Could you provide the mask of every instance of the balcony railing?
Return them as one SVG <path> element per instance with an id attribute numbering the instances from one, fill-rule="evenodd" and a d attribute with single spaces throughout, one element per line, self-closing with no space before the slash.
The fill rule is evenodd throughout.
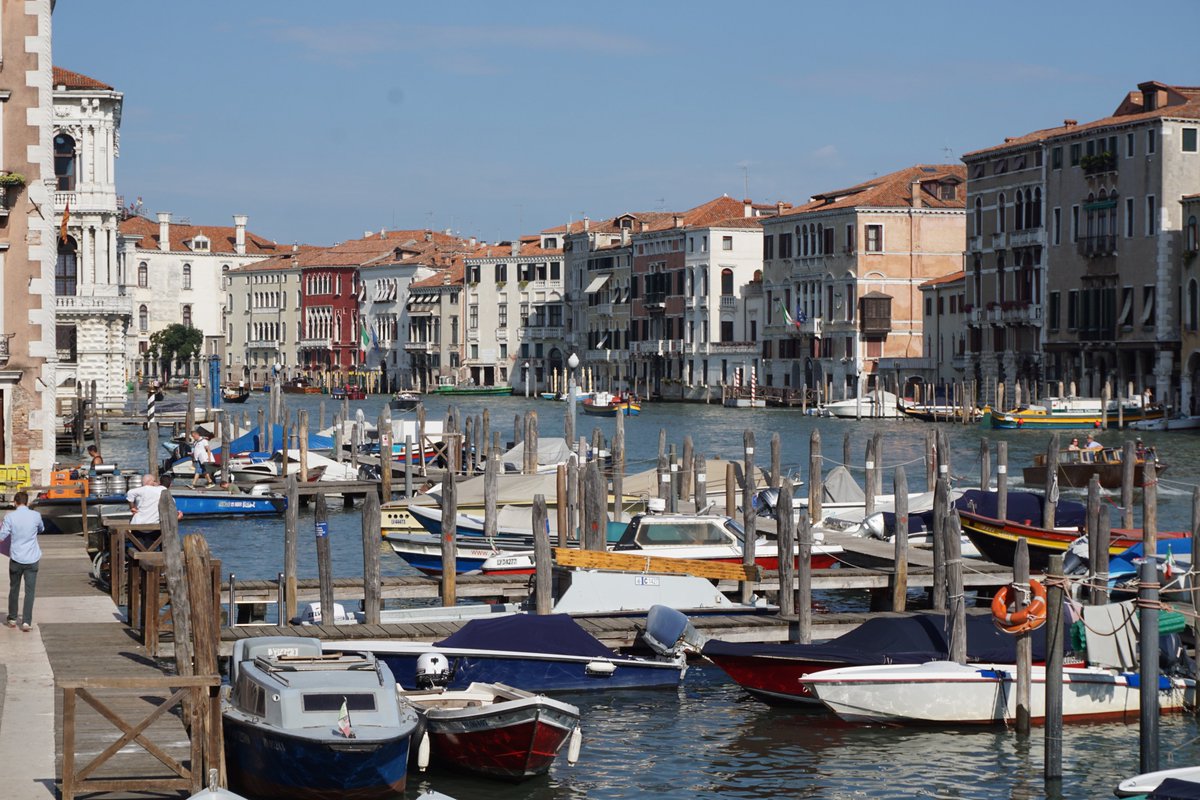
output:
<path id="1" fill-rule="evenodd" d="M 630 351 L 635 354 L 646 355 L 658 355 L 679 354 L 685 352 L 683 341 L 678 339 L 664 340 L 654 340 L 630 342 Z"/>
<path id="2" fill-rule="evenodd" d="M 643 301 L 643 306 L 647 308 L 661 308 L 665 305 L 666 291 L 654 291 L 645 293 Z"/>
<path id="3" fill-rule="evenodd" d="M 1004 232 L 999 232 L 992 235 L 992 248 L 995 250 L 1003 249 L 1007 247 L 1008 234 Z"/>
<path id="4" fill-rule="evenodd" d="M 1089 258 L 1108 256 L 1115 254 L 1117 250 L 1117 236 L 1109 234 L 1080 237 L 1077 243 L 1079 253 Z"/>
<path id="5" fill-rule="evenodd" d="M 319 349 L 330 350 L 333 346 L 332 340 L 328 338 L 302 338 L 298 344 L 299 348 L 303 350 L 308 349 Z"/>
<path id="6" fill-rule="evenodd" d="M 114 295 L 110 296 L 85 296 L 65 295 L 55 297 L 56 310 L 60 313 L 95 314 L 115 314 L 125 316 L 132 316 L 133 306 L 131 297 Z"/>
<path id="7" fill-rule="evenodd" d="M 967 250 L 970 252 L 981 252 L 983 248 L 983 237 L 980 235 L 972 236 L 967 238 Z"/>
<path id="8" fill-rule="evenodd" d="M 757 342 L 710 342 L 699 345 L 699 352 L 704 355 L 754 355 L 759 352 L 760 346 Z"/>
<path id="9" fill-rule="evenodd" d="M 1010 236 L 1010 245 L 1013 247 L 1019 247 L 1045 244 L 1045 231 L 1041 228 L 1036 228 L 1017 232 L 1013 232 Z"/>
<path id="10" fill-rule="evenodd" d="M 252 339 L 247 341 L 245 345 L 246 349 L 267 349 L 274 350 L 281 349 L 281 344 L 275 340 Z"/>
<path id="11" fill-rule="evenodd" d="M 407 352 L 428 353 L 433 352 L 437 346 L 434 343 L 426 341 L 406 341 L 404 344 L 404 350 Z"/>

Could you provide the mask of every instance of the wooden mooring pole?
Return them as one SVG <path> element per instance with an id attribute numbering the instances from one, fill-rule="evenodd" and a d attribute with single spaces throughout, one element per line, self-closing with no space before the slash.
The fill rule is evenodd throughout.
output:
<path id="1" fill-rule="evenodd" d="M 1063 673 L 1063 647 L 1065 631 L 1063 625 L 1064 592 L 1062 587 L 1063 573 L 1063 556 L 1059 554 L 1050 555 L 1046 577 L 1048 586 L 1046 636 L 1044 778 L 1048 795 L 1057 795 L 1062 779 Z"/>
<path id="2" fill-rule="evenodd" d="M 779 557 L 778 562 L 779 582 L 780 586 L 778 600 L 780 617 L 790 617 L 795 613 L 796 607 L 795 585 L 796 581 L 796 561 L 791 555 L 795 549 L 795 541 L 794 518 L 792 509 L 793 501 L 793 486 L 791 480 L 783 480 L 779 488 L 777 511 L 778 527 L 777 532 Z"/>
<path id="3" fill-rule="evenodd" d="M 906 610 L 908 567 L 908 546 L 909 526 L 908 493 L 906 474 L 903 465 L 895 468 L 893 483 L 895 506 L 894 562 L 891 580 L 891 610 L 897 612 L 902 612 Z"/>
<path id="4" fill-rule="evenodd" d="M 314 529 L 318 574 L 321 620 L 320 625 L 336 625 L 336 620 L 334 600 L 331 543 L 329 537 L 328 508 L 327 499 L 323 493 L 318 493 L 315 499 L 314 512 Z"/>
<path id="5" fill-rule="evenodd" d="M 1018 735 L 1028 736 L 1031 728 L 1032 643 L 1031 633 L 1026 631 L 1016 636 L 1016 731 Z M 1030 595 L 1030 559 L 1027 539 L 1021 536 L 1017 541 L 1014 559 L 1014 579 L 1013 583 L 1015 599 L 1014 610 L 1019 611 L 1027 606 Z"/>
<path id="6" fill-rule="evenodd" d="M 742 522 L 744 531 L 743 554 L 742 562 L 745 567 L 752 567 L 755 563 L 756 517 L 753 507 L 753 498 L 755 487 L 754 464 L 755 438 L 752 431 L 746 430 L 743 435 L 744 447 L 744 480 L 742 500 L 743 504 Z M 750 603 L 753 595 L 753 583 L 744 580 L 741 584 L 741 603 Z"/>
<path id="7" fill-rule="evenodd" d="M 442 533 L 441 542 L 442 572 L 440 584 L 440 601 L 444 607 L 456 606 L 456 583 L 457 549 L 456 544 L 457 490 L 453 472 L 447 472 L 442 484 Z"/>
<path id="8" fill-rule="evenodd" d="M 361 522 L 361 529 L 363 548 L 363 569 L 364 591 L 363 607 L 365 624 L 377 626 L 380 622 L 380 615 L 382 604 L 382 594 L 380 564 L 380 551 L 381 511 L 379 497 L 373 492 L 367 492 L 364 499 Z"/>

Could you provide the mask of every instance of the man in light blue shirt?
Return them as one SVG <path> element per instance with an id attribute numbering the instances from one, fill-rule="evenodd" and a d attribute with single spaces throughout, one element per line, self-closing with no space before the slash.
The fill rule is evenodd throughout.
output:
<path id="1" fill-rule="evenodd" d="M 9 588 L 7 626 L 16 627 L 21 582 L 24 581 L 25 593 L 21 629 L 28 633 L 31 629 L 33 607 L 38 569 L 41 553 L 37 537 L 44 529 L 42 514 L 28 508 L 28 493 L 20 490 L 14 497 L 15 509 L 6 515 L 0 525 L 0 541 L 9 540 Z"/>

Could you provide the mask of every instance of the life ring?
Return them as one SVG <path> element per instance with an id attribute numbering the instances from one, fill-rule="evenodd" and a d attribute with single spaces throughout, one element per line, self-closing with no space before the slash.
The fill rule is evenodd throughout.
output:
<path id="1" fill-rule="evenodd" d="M 1014 602 L 1015 590 L 1011 584 L 1000 588 L 994 597 L 991 606 L 992 613 L 995 624 L 1007 633 L 1016 634 L 1037 629 L 1046 622 L 1046 591 L 1043 585 L 1035 579 L 1031 579 L 1030 586 L 1032 597 L 1028 605 L 1018 611 L 1009 611 L 1009 605 Z"/>

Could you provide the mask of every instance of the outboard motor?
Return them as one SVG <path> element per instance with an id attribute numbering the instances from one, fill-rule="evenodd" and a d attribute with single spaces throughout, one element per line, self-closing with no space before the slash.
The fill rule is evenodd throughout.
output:
<path id="1" fill-rule="evenodd" d="M 778 489 L 768 487 L 757 492 L 752 496 L 751 507 L 755 512 L 757 516 L 767 518 L 776 518 L 777 514 L 778 494 Z"/>
<path id="2" fill-rule="evenodd" d="M 651 514 L 661 514 L 665 512 L 666 508 L 666 502 L 664 498 L 649 498 L 647 501 L 647 511 Z"/>
<path id="3" fill-rule="evenodd" d="M 417 658 L 415 673 L 415 681 L 417 689 L 430 689 L 444 687 L 450 682 L 450 669 L 448 659 L 442 653 L 424 653 Z"/>
<path id="4" fill-rule="evenodd" d="M 895 532 L 894 528 L 889 532 L 884 512 L 875 512 L 865 517 L 861 524 L 863 530 L 862 535 L 871 538 L 883 540 L 887 540 L 893 536 Z"/>

